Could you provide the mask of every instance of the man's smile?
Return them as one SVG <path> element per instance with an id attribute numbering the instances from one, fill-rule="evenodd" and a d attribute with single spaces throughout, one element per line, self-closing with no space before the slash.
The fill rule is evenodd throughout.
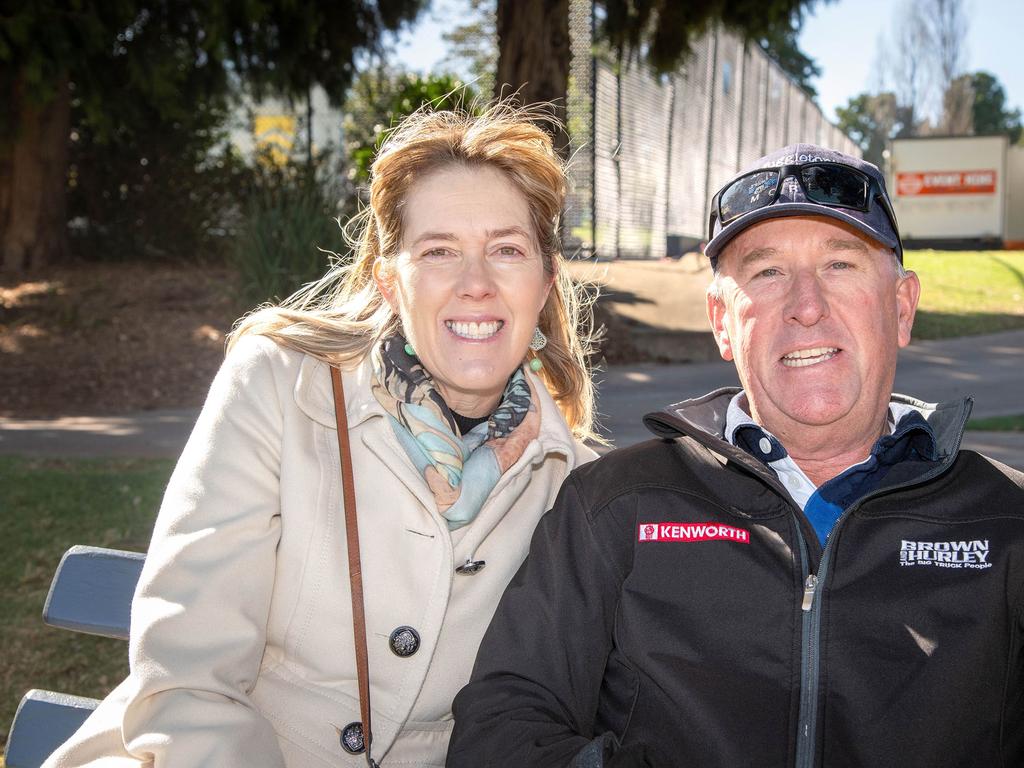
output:
<path id="1" fill-rule="evenodd" d="M 781 361 L 784 366 L 794 368 L 810 366 L 832 359 L 840 350 L 834 347 L 815 347 L 806 349 L 798 350 L 788 353 L 781 358 Z"/>

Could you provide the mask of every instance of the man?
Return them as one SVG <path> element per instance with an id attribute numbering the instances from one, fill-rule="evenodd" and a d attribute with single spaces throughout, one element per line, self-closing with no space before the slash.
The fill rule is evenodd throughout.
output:
<path id="1" fill-rule="evenodd" d="M 797 145 L 772 154 L 722 188 L 713 200 L 708 255 L 715 271 L 706 304 L 721 356 L 736 363 L 743 389 L 722 389 L 647 416 L 644 422 L 661 439 L 622 449 L 572 473 L 534 536 L 529 559 L 508 588 L 480 649 L 472 681 L 458 696 L 448 766 L 616 766 L 1024 766 L 1024 475 L 959 446 L 972 401 L 932 405 L 891 393 L 899 348 L 908 344 L 920 289 L 917 277 L 904 271 L 897 225 L 877 167 L 819 146 Z"/>

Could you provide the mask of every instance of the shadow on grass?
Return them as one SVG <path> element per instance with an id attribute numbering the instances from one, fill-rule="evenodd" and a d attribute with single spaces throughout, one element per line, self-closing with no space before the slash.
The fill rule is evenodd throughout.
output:
<path id="1" fill-rule="evenodd" d="M 651 299 L 643 297 L 632 291 L 602 287 L 599 299 L 600 302 L 612 302 L 620 304 L 654 304 L 655 302 Z"/>
<path id="2" fill-rule="evenodd" d="M 913 327 L 914 338 L 921 340 L 951 338 L 992 333 L 1003 331 L 1024 329 L 1024 315 L 1009 313 L 952 313 L 918 310 Z"/>
<path id="3" fill-rule="evenodd" d="M 1019 285 L 1024 289 L 1024 274 L 1016 266 L 1005 259 L 998 256 L 991 256 L 992 260 L 998 263 L 1011 273 L 1016 279 Z"/>
<path id="4" fill-rule="evenodd" d="M 620 314 L 616 310 L 616 306 L 602 294 L 602 298 L 594 307 L 595 327 L 602 329 L 602 336 L 598 344 L 598 358 L 603 358 L 608 364 L 624 364 L 642 362 L 677 363 L 684 362 L 706 362 L 719 359 L 718 350 L 711 332 L 666 328 Z M 621 302 L 620 298 L 614 298 L 615 303 Z"/>

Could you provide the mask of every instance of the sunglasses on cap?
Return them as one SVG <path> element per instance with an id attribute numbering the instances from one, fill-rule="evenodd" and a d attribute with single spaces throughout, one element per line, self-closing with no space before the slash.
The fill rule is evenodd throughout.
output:
<path id="1" fill-rule="evenodd" d="M 712 202 L 709 226 L 709 239 L 715 236 L 714 228 L 716 220 L 724 227 L 744 214 L 772 205 L 778 201 L 785 178 L 794 178 L 800 186 L 807 201 L 833 208 L 843 208 L 868 212 L 873 200 L 879 201 L 895 232 L 899 232 L 896 218 L 889 201 L 878 183 L 868 175 L 854 168 L 835 162 L 817 161 L 755 170 L 733 180 L 718 192 Z"/>

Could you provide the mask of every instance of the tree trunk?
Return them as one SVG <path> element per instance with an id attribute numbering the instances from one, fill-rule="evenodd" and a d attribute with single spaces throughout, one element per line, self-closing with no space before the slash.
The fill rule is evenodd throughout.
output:
<path id="1" fill-rule="evenodd" d="M 0 144 L 0 269 L 7 272 L 28 269 L 38 269 L 64 258 L 68 252 L 66 212 L 66 184 L 70 119 L 70 91 L 66 75 L 56 83 L 54 96 L 44 104 L 35 103 L 20 78 L 16 79 L 9 99 L 15 117 L 12 137 Z"/>
<path id="2" fill-rule="evenodd" d="M 569 16 L 569 0 L 498 0 L 496 19 L 499 52 L 494 94 L 498 96 L 516 90 L 523 104 L 547 103 L 563 126 L 554 135 L 556 149 L 564 153 L 568 151 L 568 136 L 564 128 L 566 116 L 566 99 L 570 61 Z"/>

